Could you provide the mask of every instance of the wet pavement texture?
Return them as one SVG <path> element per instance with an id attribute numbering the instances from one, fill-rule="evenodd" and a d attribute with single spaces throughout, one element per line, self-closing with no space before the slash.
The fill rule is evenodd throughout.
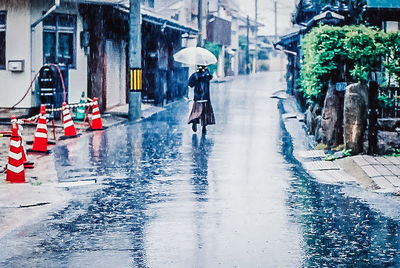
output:
<path id="1" fill-rule="evenodd" d="M 280 114 L 284 108 L 280 100 L 268 97 L 275 91 L 283 88 L 281 74 L 271 72 L 248 77 L 241 77 L 225 83 L 212 84 L 212 102 L 218 124 L 208 127 L 208 135 L 202 135 L 200 130 L 194 135 L 187 121 L 192 103 L 180 101 L 171 105 L 167 109 L 140 122 L 119 125 L 100 132 L 95 132 L 56 146 L 53 151 L 55 167 L 60 182 L 91 181 L 96 183 L 66 188 L 74 197 L 67 207 L 49 214 L 47 218 L 37 223 L 21 227 L 0 239 L 3 248 L 0 253 L 0 265 L 4 267 L 250 267 L 385 267 L 400 266 L 399 251 L 399 202 L 384 195 L 369 192 L 352 183 L 332 185 L 318 182 L 307 174 L 293 155 L 294 150 L 311 149 L 303 129 L 293 130 L 290 124 L 283 124 Z"/>

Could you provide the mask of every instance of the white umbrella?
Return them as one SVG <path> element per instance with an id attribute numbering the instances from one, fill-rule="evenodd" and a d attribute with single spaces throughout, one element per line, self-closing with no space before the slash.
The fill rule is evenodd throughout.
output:
<path id="1" fill-rule="evenodd" d="M 217 63 L 217 60 L 215 56 L 209 50 L 199 47 L 187 47 L 189 48 L 184 48 L 174 54 L 174 60 L 188 65 L 208 65 Z"/>

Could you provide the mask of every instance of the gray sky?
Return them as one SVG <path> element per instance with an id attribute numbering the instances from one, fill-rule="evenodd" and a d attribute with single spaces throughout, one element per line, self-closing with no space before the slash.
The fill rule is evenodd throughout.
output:
<path id="1" fill-rule="evenodd" d="M 277 0 L 277 27 L 278 35 L 281 35 L 290 32 L 291 24 L 291 14 L 295 9 L 295 0 Z M 274 35 L 274 0 L 258 0 L 258 20 L 266 26 L 259 30 L 259 34 Z M 255 0 L 236 0 L 240 5 L 241 10 L 247 14 L 253 19 L 255 15 Z"/>

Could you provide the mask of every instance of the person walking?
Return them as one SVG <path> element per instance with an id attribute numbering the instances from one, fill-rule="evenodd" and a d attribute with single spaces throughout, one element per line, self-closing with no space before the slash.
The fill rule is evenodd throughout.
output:
<path id="1" fill-rule="evenodd" d="M 189 81 L 189 86 L 194 88 L 194 101 L 193 105 L 192 110 L 189 116 L 188 124 L 192 124 L 192 129 L 195 133 L 197 130 L 197 124 L 201 123 L 202 127 L 202 133 L 206 135 L 206 126 L 215 124 L 215 118 L 210 98 L 210 81 L 213 77 L 205 65 L 198 65 L 198 70 L 190 76 Z"/>

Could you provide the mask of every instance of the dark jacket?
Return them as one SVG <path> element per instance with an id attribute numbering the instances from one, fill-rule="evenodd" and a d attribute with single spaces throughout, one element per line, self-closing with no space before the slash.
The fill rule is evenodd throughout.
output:
<path id="1" fill-rule="evenodd" d="M 189 85 L 190 87 L 194 87 L 194 101 L 205 100 L 210 100 L 210 91 L 209 93 L 210 84 L 209 82 L 212 78 L 212 76 L 208 70 L 207 69 L 201 72 L 198 71 L 192 74 L 189 79 Z"/>

